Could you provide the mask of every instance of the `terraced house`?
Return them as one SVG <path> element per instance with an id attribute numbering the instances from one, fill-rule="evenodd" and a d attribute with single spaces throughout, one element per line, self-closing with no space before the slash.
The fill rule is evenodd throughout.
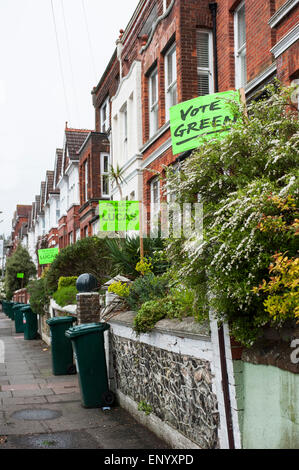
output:
<path id="1" fill-rule="evenodd" d="M 144 218 L 146 233 L 157 216 L 160 202 L 173 197 L 163 191 L 165 168 L 170 166 L 179 171 L 181 161 L 189 156 L 190 152 L 173 155 L 171 141 L 169 111 L 172 105 L 200 96 L 226 90 L 244 88 L 247 101 L 259 96 L 262 87 L 277 78 L 287 85 L 299 80 L 299 47 L 298 0 L 220 0 L 216 3 L 205 0 L 140 0 L 127 26 L 121 30 L 111 57 L 99 82 L 92 90 L 92 101 L 95 111 L 95 125 L 94 130 L 68 128 L 66 123 L 63 148 L 56 150 L 54 170 L 47 173 L 39 195 L 34 203 L 27 239 L 31 252 L 35 252 L 33 245 L 46 236 L 45 246 L 63 248 L 79 239 L 96 234 L 98 230 L 98 200 L 142 200 L 146 207 Z M 110 177 L 111 165 L 121 177 L 117 179 Z"/>
<path id="2" fill-rule="evenodd" d="M 113 199 L 143 200 L 147 208 L 146 221 L 149 226 L 158 211 L 160 201 L 167 197 L 162 192 L 164 170 L 169 164 L 178 168 L 181 161 L 189 156 L 190 151 L 173 156 L 171 145 L 169 110 L 175 104 L 200 96 L 220 91 L 244 88 L 247 100 L 257 96 L 264 85 L 276 77 L 287 85 L 298 77 L 298 1 L 230 0 L 221 0 L 217 2 L 184 0 L 165 1 L 161 0 L 151 1 L 141 0 L 138 5 L 126 29 L 122 30 L 112 57 L 98 85 L 93 91 L 97 131 L 107 132 L 111 142 L 110 159 L 115 169 L 119 166 L 122 170 L 123 184 L 112 184 L 111 195 Z"/>

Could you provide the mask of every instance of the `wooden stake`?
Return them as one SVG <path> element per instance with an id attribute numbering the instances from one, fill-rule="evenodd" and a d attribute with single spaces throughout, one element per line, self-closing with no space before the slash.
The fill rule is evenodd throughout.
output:
<path id="1" fill-rule="evenodd" d="M 247 110 L 246 101 L 245 90 L 243 87 L 239 89 L 240 96 L 242 104 L 243 103 L 245 107 L 245 108 L 244 112 L 246 117 L 248 118 L 248 114 Z"/>
<path id="2" fill-rule="evenodd" d="M 142 209 L 143 205 L 142 202 L 139 202 L 139 216 L 140 234 L 140 256 L 141 262 L 144 257 L 144 251 L 143 234 L 143 218 Z"/>

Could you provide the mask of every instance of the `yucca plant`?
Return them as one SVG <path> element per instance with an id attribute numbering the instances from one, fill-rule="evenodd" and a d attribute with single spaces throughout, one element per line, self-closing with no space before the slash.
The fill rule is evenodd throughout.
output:
<path id="1" fill-rule="evenodd" d="M 108 251 L 107 257 L 111 260 L 112 266 L 112 275 L 116 275 L 120 274 L 126 276 L 131 279 L 134 279 L 140 275 L 136 270 L 136 266 L 140 259 L 140 236 L 135 237 L 131 237 L 115 239 L 106 239 Z M 144 258 L 151 258 L 152 268 L 154 274 L 160 274 L 166 271 L 168 265 L 163 254 L 163 240 L 159 238 L 154 239 L 146 238 L 144 240 Z"/>

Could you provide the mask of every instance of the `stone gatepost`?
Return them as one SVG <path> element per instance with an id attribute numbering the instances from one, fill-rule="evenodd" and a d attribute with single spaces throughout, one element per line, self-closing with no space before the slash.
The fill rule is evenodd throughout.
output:
<path id="1" fill-rule="evenodd" d="M 77 317 L 78 325 L 89 323 L 96 323 L 100 322 L 100 313 L 101 309 L 100 302 L 100 295 L 97 293 L 78 293 L 77 296 Z"/>

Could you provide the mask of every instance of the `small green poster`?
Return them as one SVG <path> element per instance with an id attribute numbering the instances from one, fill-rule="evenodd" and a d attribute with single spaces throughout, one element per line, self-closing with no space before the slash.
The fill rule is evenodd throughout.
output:
<path id="1" fill-rule="evenodd" d="M 20 279 L 24 279 L 24 273 L 17 273 L 17 278 Z"/>
<path id="2" fill-rule="evenodd" d="M 139 231 L 139 201 L 99 201 L 100 230 L 102 232 L 132 231 Z"/>
<path id="3" fill-rule="evenodd" d="M 57 248 L 49 248 L 51 249 L 46 249 L 38 250 L 39 263 L 40 265 L 44 265 L 51 264 L 57 256 L 59 253 L 59 249 Z"/>
<path id="4" fill-rule="evenodd" d="M 231 100 L 240 104 L 240 96 L 239 91 L 227 91 L 203 96 L 181 103 L 170 108 L 170 126 L 171 130 L 173 154 L 175 155 L 198 147 L 204 142 L 211 139 L 220 138 L 225 135 L 230 131 L 232 123 L 237 120 L 233 115 L 230 105 Z"/>

